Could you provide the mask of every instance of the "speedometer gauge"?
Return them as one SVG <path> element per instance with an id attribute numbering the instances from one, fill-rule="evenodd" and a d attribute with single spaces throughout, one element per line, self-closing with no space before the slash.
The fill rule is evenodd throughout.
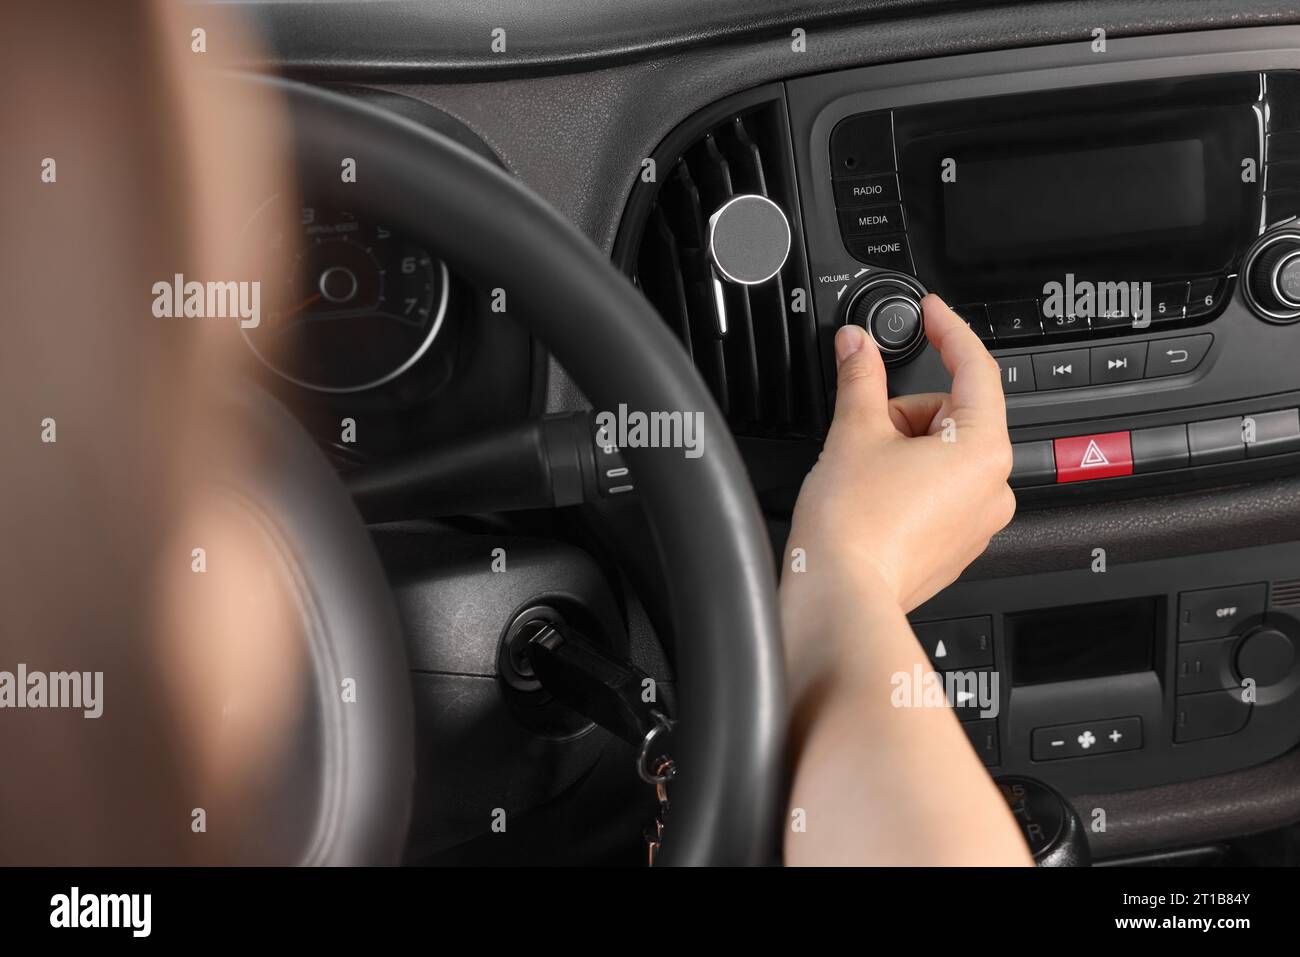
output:
<path id="1" fill-rule="evenodd" d="M 273 372 L 302 387 L 328 393 L 355 392 L 382 386 L 412 367 L 431 347 L 445 316 L 449 289 L 448 270 L 443 262 L 386 226 L 365 221 L 362 213 L 305 205 L 296 212 L 299 231 L 287 275 L 263 278 L 263 301 L 268 304 L 260 324 L 243 332 L 254 352 Z M 258 215 L 272 215 L 273 199 Z"/>

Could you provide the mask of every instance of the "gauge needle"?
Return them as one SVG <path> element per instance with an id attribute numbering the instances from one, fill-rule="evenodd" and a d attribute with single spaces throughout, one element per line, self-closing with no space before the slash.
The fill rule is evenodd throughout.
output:
<path id="1" fill-rule="evenodd" d="M 318 292 L 284 312 L 280 318 L 286 319 L 301 311 L 316 301 L 322 298 L 322 294 Z"/>

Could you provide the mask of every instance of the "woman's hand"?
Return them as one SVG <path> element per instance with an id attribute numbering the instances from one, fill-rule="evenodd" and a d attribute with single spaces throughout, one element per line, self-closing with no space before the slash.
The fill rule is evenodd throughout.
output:
<path id="1" fill-rule="evenodd" d="M 904 614 L 953 581 L 1012 517 L 1015 500 L 1006 482 L 1012 463 L 998 366 L 966 324 L 934 295 L 923 301 L 926 334 L 954 378 L 951 394 L 887 398 L 884 362 L 863 329 L 847 325 L 835 338 L 839 388 L 834 421 L 819 461 L 803 484 L 794 516 L 780 589 L 791 701 L 792 812 L 802 824 L 785 835 L 787 864 L 1028 865 L 1032 860 L 1007 807 L 950 708 L 899 704 L 892 693 L 897 685 L 932 669 Z"/>
<path id="2" fill-rule="evenodd" d="M 783 574 L 783 591 L 793 577 L 839 583 L 845 576 L 816 574 L 840 563 L 855 576 L 873 574 L 906 613 L 951 583 L 1014 515 L 1015 499 L 1007 483 L 1012 462 L 998 365 L 969 327 L 936 296 L 929 295 L 922 302 L 926 334 L 953 378 L 951 394 L 929 394 L 887 398 L 885 368 L 877 347 L 861 327 L 847 324 L 835 337 L 838 390 L 834 419 L 820 459 L 805 481 L 794 514 Z M 790 575 L 790 549 L 802 548 L 808 575 Z"/>

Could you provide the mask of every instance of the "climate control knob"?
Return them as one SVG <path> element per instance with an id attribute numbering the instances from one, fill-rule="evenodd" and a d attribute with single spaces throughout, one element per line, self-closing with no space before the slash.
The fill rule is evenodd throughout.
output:
<path id="1" fill-rule="evenodd" d="M 1247 257 L 1245 263 L 1245 294 L 1250 305 L 1259 316 L 1271 322 L 1286 323 L 1300 321 L 1300 231 L 1285 230 L 1264 236 Z"/>
<path id="2" fill-rule="evenodd" d="M 864 328 L 877 344 L 887 364 L 897 364 L 911 358 L 925 343 L 921 301 L 926 291 L 913 279 L 900 273 L 874 273 L 854 289 L 847 299 L 843 314 L 845 324 L 854 323 Z"/>

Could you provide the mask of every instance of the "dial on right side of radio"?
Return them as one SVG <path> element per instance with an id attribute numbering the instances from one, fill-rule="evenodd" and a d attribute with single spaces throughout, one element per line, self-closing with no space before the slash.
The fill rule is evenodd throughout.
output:
<path id="1" fill-rule="evenodd" d="M 1269 322 L 1286 324 L 1300 320 L 1300 230 L 1289 228 L 1271 232 L 1260 238 L 1245 258 L 1243 291 L 1248 304 L 1259 317 Z"/>

